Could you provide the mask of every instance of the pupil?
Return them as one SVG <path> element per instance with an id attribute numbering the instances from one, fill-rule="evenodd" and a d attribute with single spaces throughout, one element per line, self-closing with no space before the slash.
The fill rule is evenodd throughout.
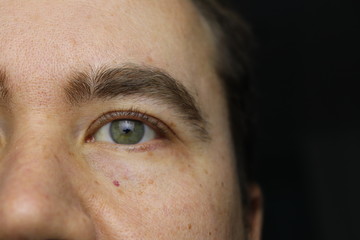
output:
<path id="1" fill-rule="evenodd" d="M 125 129 L 122 131 L 126 134 L 127 134 L 132 130 L 128 129 Z"/>

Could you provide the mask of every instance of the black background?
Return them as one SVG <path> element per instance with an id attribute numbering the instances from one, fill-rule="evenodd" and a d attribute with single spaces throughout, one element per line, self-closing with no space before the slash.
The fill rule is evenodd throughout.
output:
<path id="1" fill-rule="evenodd" d="M 233 4 L 250 24 L 257 39 L 255 74 L 255 83 L 258 97 L 257 104 L 258 113 L 257 136 L 255 147 L 255 158 L 259 162 L 258 179 L 263 189 L 265 200 L 265 214 L 263 236 L 264 240 L 282 240 L 319 239 L 329 240 L 360 239 L 360 196 L 359 192 L 360 174 L 360 143 L 359 84 L 360 42 L 359 9 L 355 5 L 356 1 L 344 0 L 340 1 L 260 0 L 233 0 Z"/>

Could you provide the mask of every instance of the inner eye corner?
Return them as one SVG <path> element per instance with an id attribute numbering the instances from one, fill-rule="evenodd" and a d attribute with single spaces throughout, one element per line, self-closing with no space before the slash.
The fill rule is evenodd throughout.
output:
<path id="1" fill-rule="evenodd" d="M 95 139 L 94 134 L 90 134 L 92 135 L 87 135 L 84 140 L 85 143 L 90 143 L 95 142 Z"/>

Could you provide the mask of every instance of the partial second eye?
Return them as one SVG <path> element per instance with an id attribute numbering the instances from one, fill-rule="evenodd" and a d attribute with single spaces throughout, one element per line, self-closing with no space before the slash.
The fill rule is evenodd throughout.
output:
<path id="1" fill-rule="evenodd" d="M 157 136 L 156 132 L 150 127 L 146 124 L 142 122 L 137 120 L 127 119 L 119 119 L 108 123 L 102 127 L 93 135 L 94 141 L 105 142 L 109 142 L 119 144 L 132 145 L 141 143 L 149 141 L 156 138 Z"/>

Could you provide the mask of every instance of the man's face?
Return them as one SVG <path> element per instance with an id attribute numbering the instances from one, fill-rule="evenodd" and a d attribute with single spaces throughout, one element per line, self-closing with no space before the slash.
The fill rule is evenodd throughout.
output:
<path id="1" fill-rule="evenodd" d="M 241 239 L 244 234 L 241 205 L 225 101 L 220 82 L 214 70 L 214 43 L 209 28 L 189 0 L 44 1 L 0 0 L 0 175 L 0 239 L 213 239 Z"/>

